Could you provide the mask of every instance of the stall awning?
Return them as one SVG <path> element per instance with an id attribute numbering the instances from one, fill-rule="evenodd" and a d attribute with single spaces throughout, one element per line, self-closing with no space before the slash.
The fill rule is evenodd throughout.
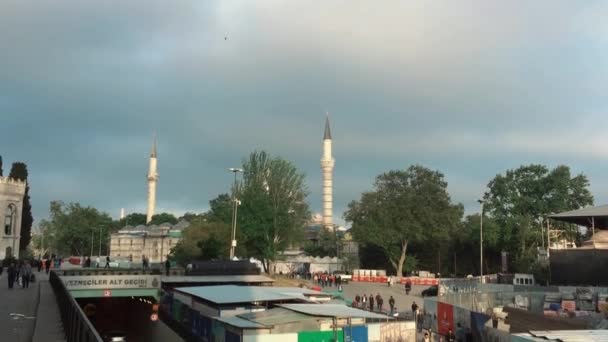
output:
<path id="1" fill-rule="evenodd" d="M 582 226 L 590 227 L 594 224 L 596 228 L 608 228 L 608 205 L 600 205 L 602 206 L 589 207 L 577 210 L 571 211 L 550 215 L 549 218 L 575 224 Z"/>

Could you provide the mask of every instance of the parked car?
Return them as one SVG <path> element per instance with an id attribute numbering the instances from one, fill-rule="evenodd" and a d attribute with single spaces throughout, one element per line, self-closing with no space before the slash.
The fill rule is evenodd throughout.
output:
<path id="1" fill-rule="evenodd" d="M 438 295 L 438 285 L 434 285 L 422 291 L 421 295 L 423 296 L 421 297 L 433 297 Z"/>
<path id="2" fill-rule="evenodd" d="M 352 275 L 345 271 L 334 271 L 333 273 L 336 277 L 340 276 L 342 283 L 347 283 L 351 281 L 352 279 Z"/>

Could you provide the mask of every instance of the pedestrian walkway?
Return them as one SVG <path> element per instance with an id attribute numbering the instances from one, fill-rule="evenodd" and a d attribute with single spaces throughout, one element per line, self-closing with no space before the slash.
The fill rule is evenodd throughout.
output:
<path id="1" fill-rule="evenodd" d="M 40 294 L 39 297 L 39 304 L 37 310 L 37 317 L 32 342 L 56 342 L 65 341 L 65 336 L 61 319 L 59 308 L 57 304 L 55 295 L 48 279 L 48 275 L 45 274 L 43 280 L 38 282 Z"/>
<path id="2" fill-rule="evenodd" d="M 39 273 L 34 271 L 36 278 L 36 282 L 30 283 L 29 288 L 23 288 L 16 286 L 12 289 L 8 289 L 8 281 L 6 271 L 0 277 L 0 331 L 2 331 L 2 341 L 10 342 L 14 341 L 18 342 L 31 341 L 34 335 L 34 330 L 54 327 L 55 331 L 60 331 L 59 339 L 55 338 L 56 334 L 51 335 L 43 341 L 64 341 L 62 331 L 58 309 L 53 292 L 48 281 L 48 276 L 43 272 Z M 49 319 L 48 315 L 55 316 L 55 319 Z M 36 317 L 40 313 L 45 317 Z M 17 316 L 12 314 L 19 314 L 24 316 Z M 53 329 L 46 329 L 50 331 Z"/>

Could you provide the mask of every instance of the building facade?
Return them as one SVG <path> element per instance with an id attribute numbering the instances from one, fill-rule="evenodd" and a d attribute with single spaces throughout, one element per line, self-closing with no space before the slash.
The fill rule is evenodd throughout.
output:
<path id="1" fill-rule="evenodd" d="M 111 259 L 116 260 L 128 260 L 136 263 L 141 262 L 144 256 L 148 259 L 150 263 L 163 263 L 166 259 L 171 250 L 182 238 L 182 230 L 190 225 L 185 221 L 181 221 L 175 225 L 166 224 L 146 226 L 141 225 L 136 227 L 128 226 L 111 235 L 110 252 Z"/>
<path id="2" fill-rule="evenodd" d="M 0 233 L 0 260 L 12 256 L 19 258 L 19 247 L 21 224 L 21 218 L 23 202 L 26 189 L 26 183 L 21 181 L 6 177 L 0 177 L 0 212 L 3 217 L 2 222 L 3 224 Z"/>

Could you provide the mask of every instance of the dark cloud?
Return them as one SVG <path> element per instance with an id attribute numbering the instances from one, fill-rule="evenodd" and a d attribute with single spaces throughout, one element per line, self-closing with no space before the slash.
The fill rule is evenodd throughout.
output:
<path id="1" fill-rule="evenodd" d="M 599 202 L 604 196 L 605 166 L 596 160 L 608 156 L 599 128 L 608 125 L 607 100 L 603 93 L 607 78 L 608 7 L 602 2 L 573 3 L 557 1 L 493 3 L 474 1 L 461 3 L 445 2 L 326 2 L 233 1 L 177 2 L 155 1 L 12 1 L 0 4 L 0 151 L 5 161 L 24 160 L 30 167 L 35 218 L 46 217 L 49 200 L 58 199 L 94 205 L 117 215 L 119 208 L 142 211 L 145 206 L 147 159 L 153 132 L 159 136 L 159 206 L 172 211 L 204 211 L 210 198 L 229 189 L 231 177 L 224 169 L 238 164 L 253 149 L 265 149 L 292 161 L 308 175 L 312 208 L 320 209 L 320 155 L 324 113 L 330 111 L 334 133 L 336 217 L 363 190 L 370 189 L 374 176 L 386 170 L 420 163 L 444 171 L 455 200 L 463 202 L 469 210 L 476 210 L 475 201 L 493 175 L 526 162 L 565 163 L 590 175 Z"/>

